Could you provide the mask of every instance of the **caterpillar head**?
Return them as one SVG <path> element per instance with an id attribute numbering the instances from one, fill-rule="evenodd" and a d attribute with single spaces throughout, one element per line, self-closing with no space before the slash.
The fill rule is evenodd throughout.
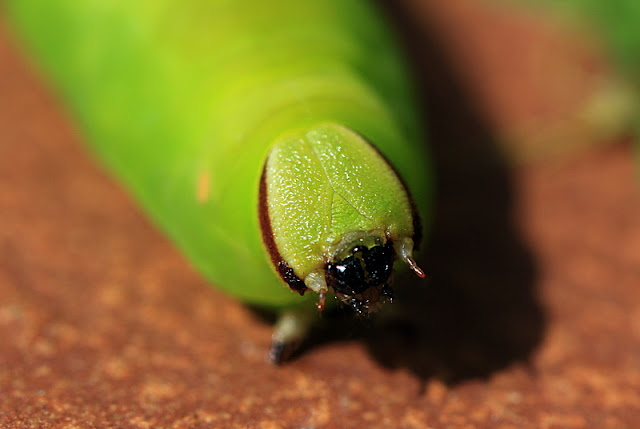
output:
<path id="1" fill-rule="evenodd" d="M 268 154 L 261 178 L 259 198 L 259 214 L 263 240 L 276 270 L 291 289 L 301 294 L 311 290 L 319 294 L 318 307 L 323 308 L 328 291 L 332 292 L 343 302 L 349 305 L 359 314 L 366 314 L 378 309 L 384 298 L 392 300 L 391 280 L 396 260 L 404 261 L 418 276 L 425 276 L 413 259 L 414 243 L 419 240 L 420 222 L 407 188 L 385 158 L 359 134 L 334 124 L 321 124 L 308 130 L 283 138 L 276 143 Z"/>

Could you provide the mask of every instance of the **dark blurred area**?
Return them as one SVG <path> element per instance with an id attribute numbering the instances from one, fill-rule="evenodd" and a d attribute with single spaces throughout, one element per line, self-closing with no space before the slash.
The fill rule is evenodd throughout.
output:
<path id="1" fill-rule="evenodd" d="M 434 215 L 432 224 L 426 226 L 427 234 L 420 263 L 428 274 L 428 281 L 416 280 L 406 273 L 397 277 L 394 290 L 396 298 L 389 313 L 370 321 L 348 321 L 344 309 L 319 333 L 316 341 L 334 341 L 344 335 L 344 339 L 363 338 L 373 356 L 386 367 L 408 369 L 424 380 L 434 377 L 453 383 L 476 377 L 484 377 L 515 362 L 526 362 L 544 334 L 544 312 L 537 296 L 535 259 L 514 223 L 514 191 L 508 164 L 496 141 L 497 131 L 488 123 L 458 71 L 451 66 L 443 41 L 426 26 L 421 26 L 409 17 L 407 8 L 392 2 L 380 2 L 400 32 L 402 46 L 406 49 L 417 84 L 429 136 L 425 144 L 432 157 L 435 187 Z"/>
<path id="2" fill-rule="evenodd" d="M 634 131 L 635 95 L 604 44 L 596 43 L 598 33 L 586 33 L 554 16 L 554 9 L 540 4 L 464 1 L 455 8 L 434 2 L 378 0 L 378 4 L 391 19 L 399 34 L 417 83 L 429 135 L 427 144 L 435 170 L 434 220 L 429 227 L 421 262 L 429 276 L 426 284 L 407 275 L 397 277 L 393 310 L 375 320 L 351 320 L 348 312 L 340 311 L 311 342 L 311 347 L 327 341 L 363 339 L 372 355 L 385 367 L 407 369 L 425 380 L 434 377 L 452 384 L 475 378 L 483 378 L 516 363 L 528 363 L 544 337 L 549 321 L 540 297 L 538 263 L 530 243 L 526 242 L 516 211 L 519 198 L 514 182 L 515 166 L 524 162 L 570 158 L 591 147 L 622 141 Z"/>
<path id="3" fill-rule="evenodd" d="M 430 225 L 423 263 L 430 280 L 424 286 L 415 281 L 397 288 L 400 312 L 403 316 L 387 327 L 388 345 L 376 338 L 369 338 L 370 349 L 386 365 L 408 367 L 423 377 L 436 376 L 448 381 L 459 381 L 471 377 L 483 377 L 516 361 L 527 360 L 529 353 L 540 343 L 544 330 L 543 310 L 538 300 L 535 261 L 515 224 L 514 205 L 514 190 L 506 160 L 496 142 L 496 132 L 478 108 L 458 72 L 450 66 L 451 60 L 443 51 L 443 42 L 426 26 L 409 26 L 400 24 L 412 21 L 406 9 L 387 1 L 385 6 L 402 32 L 416 74 L 429 131 L 429 145 L 435 172 L 434 224 Z"/>

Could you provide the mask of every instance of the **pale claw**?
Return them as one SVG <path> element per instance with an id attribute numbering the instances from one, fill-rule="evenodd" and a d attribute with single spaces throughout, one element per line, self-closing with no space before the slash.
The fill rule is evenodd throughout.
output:
<path id="1" fill-rule="evenodd" d="M 421 278 L 425 278 L 426 276 L 423 270 L 418 266 L 413 258 L 412 254 L 414 246 L 413 240 L 409 238 L 405 238 L 396 243 L 395 248 L 396 252 L 399 256 L 409 267 L 417 276 Z"/>
<path id="2" fill-rule="evenodd" d="M 323 310 L 325 306 L 326 300 L 326 296 L 328 289 L 326 282 L 326 275 L 325 270 L 319 269 L 314 271 L 307 275 L 304 281 L 307 287 L 314 292 L 318 293 L 318 302 L 316 306 L 317 310 Z"/>

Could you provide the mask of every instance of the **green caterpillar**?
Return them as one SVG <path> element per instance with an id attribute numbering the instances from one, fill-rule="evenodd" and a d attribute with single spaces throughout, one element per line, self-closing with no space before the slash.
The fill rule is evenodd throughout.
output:
<path id="1" fill-rule="evenodd" d="M 390 277 L 396 260 L 403 261 L 422 277 L 411 255 L 419 242 L 429 195 L 427 160 L 421 150 L 423 137 L 405 67 L 382 16 L 365 0 L 308 0 L 297 2 L 282 0 L 109 0 L 7 0 L 5 14 L 77 118 L 99 158 L 123 181 L 147 212 L 212 283 L 248 303 L 267 307 L 282 314 L 274 333 L 271 358 L 280 361 L 303 336 L 312 319 L 315 300 L 321 309 L 330 292 L 362 314 L 376 310 L 385 297 L 391 299 Z"/>

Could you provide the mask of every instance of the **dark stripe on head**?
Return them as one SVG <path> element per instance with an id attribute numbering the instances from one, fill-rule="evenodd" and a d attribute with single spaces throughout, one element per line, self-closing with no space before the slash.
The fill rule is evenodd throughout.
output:
<path id="1" fill-rule="evenodd" d="M 265 246 L 270 255 L 272 263 L 274 267 L 284 282 L 286 282 L 292 290 L 303 296 L 307 288 L 304 282 L 296 275 L 294 271 L 282 257 L 280 254 L 274 239 L 273 233 L 270 222 L 267 200 L 266 169 L 267 162 L 265 162 L 260 179 L 259 189 L 258 212 L 259 221 L 262 235 L 262 239 Z"/>

